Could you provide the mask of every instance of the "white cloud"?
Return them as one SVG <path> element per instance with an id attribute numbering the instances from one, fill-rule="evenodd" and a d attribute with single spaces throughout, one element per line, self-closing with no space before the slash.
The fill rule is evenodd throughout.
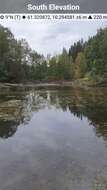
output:
<path id="1" fill-rule="evenodd" d="M 102 21 L 72 21 L 68 20 L 64 21 L 51 21 L 51 22 L 47 20 L 42 21 L 38 20 L 39 21 L 33 21 L 35 20 L 28 22 L 30 21 L 6 21 L 4 20 L 0 22 L 3 26 L 9 27 L 15 36 L 15 37 L 19 39 L 22 38 L 26 38 L 31 47 L 40 53 L 46 54 L 50 53 L 52 54 L 61 52 L 62 48 L 64 47 L 69 48 L 71 44 L 78 40 L 82 38 L 85 40 L 87 40 L 89 36 L 96 34 L 97 30 L 98 29 L 102 27 L 102 28 L 106 26 L 107 26 L 106 22 Z"/>

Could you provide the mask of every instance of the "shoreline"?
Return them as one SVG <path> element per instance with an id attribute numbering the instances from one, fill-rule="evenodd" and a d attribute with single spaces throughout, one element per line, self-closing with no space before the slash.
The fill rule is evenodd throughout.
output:
<path id="1" fill-rule="evenodd" d="M 103 83 L 105 82 L 99 83 L 91 83 L 93 82 L 77 79 L 79 80 L 70 81 L 66 81 L 50 82 L 37 82 L 33 83 L 35 82 L 18 83 L 6 83 L 0 82 L 0 88 L 17 87 L 23 87 L 34 88 L 38 87 L 36 88 L 42 87 L 40 88 L 51 87 L 72 87 L 70 88 L 74 87 L 73 88 L 79 87 L 77 88 L 90 88 L 97 87 L 95 88 L 99 87 L 97 88 L 101 87 L 100 88 L 102 87 L 107 88 L 107 82 Z"/>

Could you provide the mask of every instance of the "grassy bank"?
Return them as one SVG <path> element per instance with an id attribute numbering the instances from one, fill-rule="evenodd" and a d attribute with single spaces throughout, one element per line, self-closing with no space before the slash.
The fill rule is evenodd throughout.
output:
<path id="1" fill-rule="evenodd" d="M 103 79 L 99 77 L 100 78 L 94 78 L 96 79 L 91 78 L 93 79 L 86 78 L 78 79 L 73 81 L 72 84 L 74 86 L 78 86 L 82 87 L 86 86 L 91 87 L 96 87 L 94 86 L 98 87 L 96 86 L 101 87 L 107 87 L 107 78 L 103 78 Z"/>

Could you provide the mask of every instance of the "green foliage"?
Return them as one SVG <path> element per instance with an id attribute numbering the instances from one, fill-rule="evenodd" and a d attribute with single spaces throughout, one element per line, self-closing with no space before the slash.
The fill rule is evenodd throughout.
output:
<path id="1" fill-rule="evenodd" d="M 107 29 L 101 30 L 103 29 L 100 29 L 97 34 L 97 35 L 90 39 L 88 42 L 84 52 L 86 58 L 87 70 L 88 71 L 93 71 L 91 72 L 95 75 L 101 75 L 101 76 L 105 73 L 107 73 Z"/>
<path id="2" fill-rule="evenodd" d="M 86 72 L 86 67 L 87 69 L 85 57 L 83 53 L 78 53 L 78 54 L 75 61 L 74 68 L 74 78 L 83 78 Z"/>
<path id="3" fill-rule="evenodd" d="M 82 78 L 86 78 L 90 80 L 98 81 L 104 78 L 107 78 L 107 28 L 98 30 L 97 34 L 93 37 L 91 37 L 86 43 L 81 40 L 76 42 L 70 47 L 68 52 L 64 47 L 61 54 L 54 56 L 50 56 L 46 59 L 44 56 L 39 54 L 31 49 L 25 39 L 16 40 L 10 30 L 0 25 L 0 82 L 15 82 L 40 81 L 51 81 L 66 80 L 70 80 Z"/>
<path id="4" fill-rule="evenodd" d="M 50 59 L 49 61 L 48 74 L 50 79 L 53 80 L 51 79 L 58 80 L 70 80 L 72 77 L 71 66 L 72 68 L 72 59 L 68 54 L 68 53 L 64 47 L 62 53 L 62 54 L 59 55 L 55 57 L 55 56 Z"/>
<path id="5" fill-rule="evenodd" d="M 78 54 L 78 53 L 83 52 L 85 45 L 85 43 L 83 43 L 83 39 L 81 39 L 81 40 L 74 43 L 69 49 L 69 55 L 72 56 L 73 61 L 74 63 L 76 58 Z"/>
<path id="6" fill-rule="evenodd" d="M 46 68 L 45 70 L 46 64 L 43 56 L 34 51 L 32 51 L 25 39 L 23 39 L 19 41 L 15 40 L 13 34 L 8 29 L 3 27 L 0 24 L 0 81 L 9 82 L 21 82 L 29 80 L 33 80 L 38 79 L 38 80 L 45 77 L 46 73 Z"/>

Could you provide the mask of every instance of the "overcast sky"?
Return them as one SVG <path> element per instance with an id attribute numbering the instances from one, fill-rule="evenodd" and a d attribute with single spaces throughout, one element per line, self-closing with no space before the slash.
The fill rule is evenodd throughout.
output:
<path id="1" fill-rule="evenodd" d="M 64 47 L 68 49 L 72 43 L 73 44 L 75 40 L 76 41 L 82 38 L 85 40 L 87 40 L 89 36 L 95 35 L 97 31 L 99 28 L 103 28 L 107 26 L 107 23 L 103 21 L 72 21 L 68 20 L 64 21 L 51 21 L 51 22 L 47 20 L 42 21 L 38 20 L 38 21 L 0 21 L 0 25 L 1 24 L 6 27 L 9 27 L 17 39 L 24 38 L 26 39 L 31 47 L 39 53 L 41 53 L 45 55 L 49 53 L 54 54 L 61 52 L 62 48 Z"/>

